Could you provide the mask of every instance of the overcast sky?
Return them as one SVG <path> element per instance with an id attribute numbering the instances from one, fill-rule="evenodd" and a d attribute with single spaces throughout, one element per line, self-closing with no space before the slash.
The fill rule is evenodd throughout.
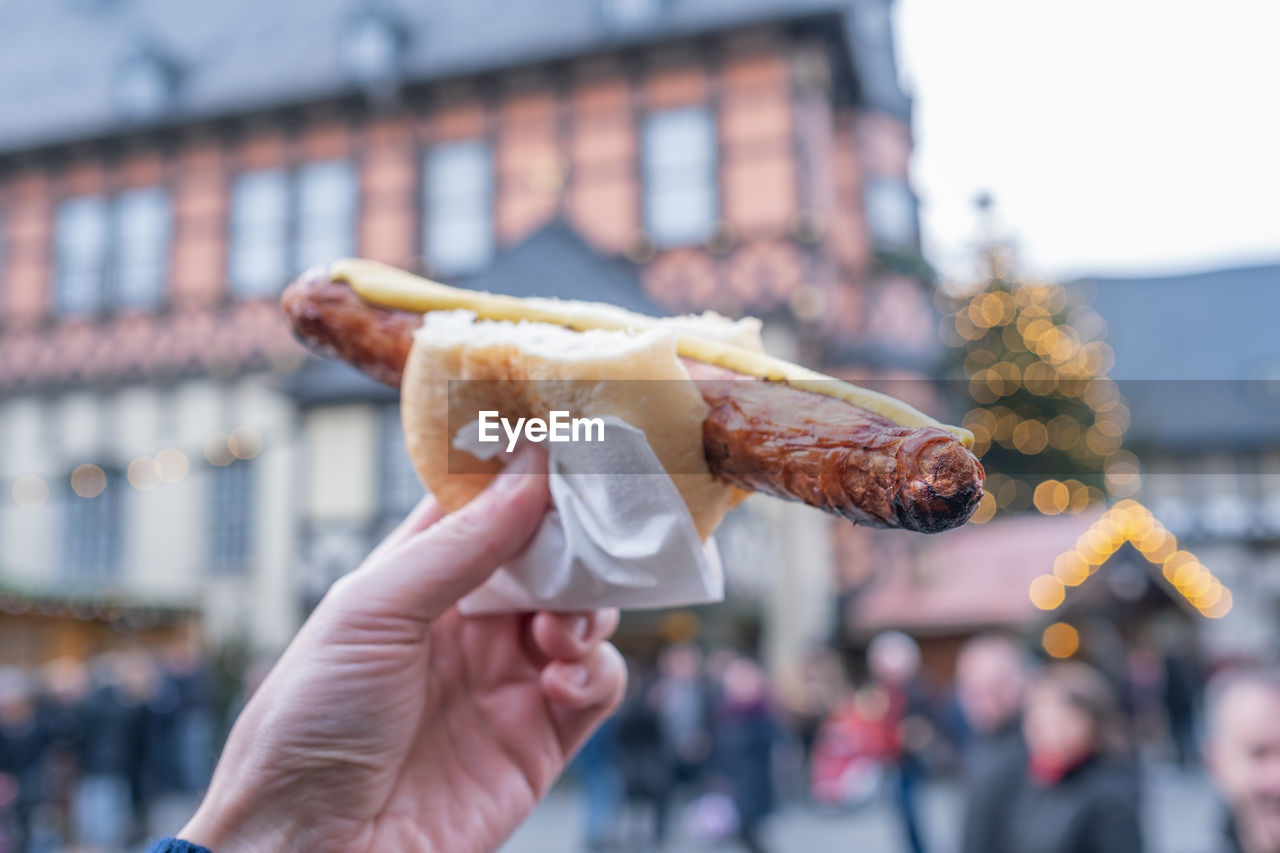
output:
<path id="1" fill-rule="evenodd" d="M 898 0 L 897 29 L 904 80 L 916 97 L 914 179 L 920 197 L 927 252 L 947 274 L 964 275 L 976 226 L 972 199 L 982 188 L 993 192 L 1002 223 L 1017 240 L 1024 266 L 1036 274 L 1065 277 L 1088 273 L 1146 274 L 1280 260 L 1280 0 Z"/>

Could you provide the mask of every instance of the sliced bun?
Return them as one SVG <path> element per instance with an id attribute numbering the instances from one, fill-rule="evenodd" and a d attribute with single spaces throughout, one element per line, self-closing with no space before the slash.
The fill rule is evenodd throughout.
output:
<path id="1" fill-rule="evenodd" d="M 542 323 L 478 320 L 468 311 L 441 311 L 425 313 L 423 326 L 417 331 L 402 379 L 401 409 L 409 455 L 422 481 L 448 511 L 457 509 L 479 493 L 503 465 L 499 460 L 483 461 L 451 445 L 456 430 L 476 420 L 481 409 L 497 409 L 505 418 L 547 417 L 552 410 L 568 411 L 574 417 L 615 416 L 644 431 L 651 446 L 671 476 L 690 511 L 700 536 L 705 539 L 745 493 L 713 477 L 706 465 L 702 442 L 702 423 L 709 411 L 695 385 L 686 381 L 631 383 L 612 380 L 688 380 L 688 375 L 676 352 L 676 333 L 698 335 L 761 350 L 759 321 L 734 321 L 715 315 L 657 319 L 636 315 L 635 331 L 577 331 Z M 555 302 L 556 309 L 569 314 L 604 311 L 616 317 L 621 309 L 591 303 Z M 573 382 L 502 383 L 498 382 L 449 383 L 453 380 L 569 380 Z"/>

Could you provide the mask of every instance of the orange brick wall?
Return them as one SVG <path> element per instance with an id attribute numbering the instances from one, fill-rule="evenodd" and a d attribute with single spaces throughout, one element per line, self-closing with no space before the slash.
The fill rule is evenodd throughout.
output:
<path id="1" fill-rule="evenodd" d="M 499 246 L 511 245 L 555 216 L 564 216 L 601 250 L 647 262 L 642 274 L 650 294 L 670 307 L 766 311 L 785 305 L 801 287 L 824 290 L 828 313 L 861 314 L 856 283 L 868 264 L 869 250 L 861 203 L 863 176 L 870 162 L 879 173 L 904 171 L 911 138 L 900 128 L 833 110 L 828 91 L 800 80 L 794 45 L 777 32 L 703 51 L 583 60 L 546 77 L 517 72 L 479 86 L 453 83 L 395 111 L 352 120 L 330 113 L 276 122 L 265 116 L 237 130 L 188 130 L 162 150 L 139 148 L 109 159 L 85 155 L 60 167 L 30 167 L 0 176 L 0 225 L 5 243 L 0 268 L 0 331 L 33 327 L 48 314 L 53 209 L 62 195 L 161 184 L 172 189 L 175 214 L 169 301 L 176 312 L 226 311 L 228 188 L 239 170 L 350 156 L 358 169 L 357 251 L 364 256 L 411 268 L 420 263 L 422 155 L 431 144 L 479 137 L 492 143 L 496 168 L 495 231 Z M 706 103 L 716 112 L 723 228 L 710 245 L 651 254 L 642 239 L 639 122 L 646 110 Z M 820 49 L 807 46 L 809 66 Z"/>
<path id="2" fill-rule="evenodd" d="M 4 249 L 0 271 L 0 292 L 5 323 L 16 328 L 27 328 L 37 323 L 45 313 L 48 301 L 53 212 L 53 180 L 44 169 L 31 168 L 16 174 L 10 179 L 3 195 L 4 205 L 0 225 L 4 230 Z"/>
<path id="3" fill-rule="evenodd" d="M 212 139 L 198 139 L 184 146 L 176 158 L 173 186 L 175 219 L 170 276 L 170 300 L 176 308 L 183 309 L 211 305 L 225 293 L 225 237 L 228 212 L 227 188 L 230 178 L 231 158 L 219 141 Z"/>

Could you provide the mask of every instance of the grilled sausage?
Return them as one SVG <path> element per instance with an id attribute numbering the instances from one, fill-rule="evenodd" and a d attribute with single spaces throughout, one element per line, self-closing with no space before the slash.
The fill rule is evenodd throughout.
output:
<path id="1" fill-rule="evenodd" d="M 738 374 L 685 358 L 685 366 L 710 408 L 703 428 L 704 450 L 710 471 L 735 486 L 813 505 L 854 522 L 874 526 L 936 533 L 959 525 L 969 518 L 981 497 L 985 473 L 979 461 L 950 432 L 934 427 L 904 428 L 877 414 L 832 397 Z M 299 338 L 308 346 L 347 361 L 380 382 L 398 388 L 414 330 L 421 325 L 421 315 L 377 307 L 364 302 L 346 283 L 331 280 L 323 269 L 311 270 L 285 291 L 281 304 Z"/>

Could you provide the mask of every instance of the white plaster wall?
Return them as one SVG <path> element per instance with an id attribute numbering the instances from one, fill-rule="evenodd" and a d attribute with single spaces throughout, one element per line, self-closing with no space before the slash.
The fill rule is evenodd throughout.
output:
<path id="1" fill-rule="evenodd" d="M 375 510 L 376 446 L 376 412 L 373 407 L 361 404 L 330 407 L 313 410 L 308 416 L 305 430 L 306 452 L 305 480 L 307 492 L 306 511 L 313 520 L 365 519 Z"/>

